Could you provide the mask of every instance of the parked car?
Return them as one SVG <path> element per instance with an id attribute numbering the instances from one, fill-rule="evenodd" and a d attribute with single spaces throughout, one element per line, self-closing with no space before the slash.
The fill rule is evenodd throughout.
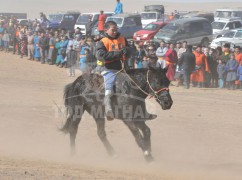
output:
<path id="1" fill-rule="evenodd" d="M 86 33 L 86 25 L 89 21 L 90 18 L 91 20 L 95 25 L 98 21 L 98 20 L 100 12 L 93 12 L 91 13 L 82 13 L 78 18 L 75 25 L 75 29 L 79 27 L 81 30 L 81 32 L 84 36 Z M 111 16 L 115 13 L 113 12 L 105 12 L 103 13 L 107 16 Z"/>
<path id="2" fill-rule="evenodd" d="M 221 47 L 226 43 L 230 43 L 231 45 L 231 49 L 235 46 L 241 46 L 242 44 L 242 29 L 238 29 L 240 30 L 232 30 L 226 33 L 221 37 L 213 40 L 210 45 L 211 48 L 216 49 L 217 47 Z"/>
<path id="3" fill-rule="evenodd" d="M 144 7 L 144 12 L 141 12 L 141 18 L 142 26 L 143 28 L 150 23 L 160 21 L 162 20 L 162 17 L 164 13 L 164 6 L 162 5 L 148 5 Z"/>
<path id="4" fill-rule="evenodd" d="M 240 18 L 241 22 L 242 20 L 242 8 L 235 8 L 233 9 L 230 8 L 226 9 L 217 9 L 214 14 L 215 14 L 215 19 L 216 21 L 224 18 L 230 19 L 228 18 L 236 18 L 234 17 Z"/>
<path id="5" fill-rule="evenodd" d="M 222 37 L 223 35 L 231 30 L 236 29 L 238 29 L 242 27 L 242 25 L 241 21 L 237 18 L 232 18 L 228 19 L 222 19 L 215 21 L 212 23 L 213 31 L 213 37 L 215 38 Z"/>
<path id="6" fill-rule="evenodd" d="M 153 38 L 158 31 L 168 23 L 164 22 L 153 22 L 147 25 L 141 30 L 138 31 L 134 33 L 133 38 L 136 42 L 148 40 L 154 39 Z"/>
<path id="7" fill-rule="evenodd" d="M 201 44 L 204 46 L 208 46 L 210 42 L 211 42 L 213 37 L 212 34 L 212 27 L 208 20 L 204 18 L 196 17 L 192 17 L 194 18 L 189 18 L 179 19 L 171 21 L 165 26 L 155 35 L 153 40 L 156 42 L 160 43 L 161 40 L 164 40 L 166 42 L 176 43 L 178 41 L 187 41 L 189 45 L 194 45 Z"/>
<path id="8" fill-rule="evenodd" d="M 80 14 L 79 12 L 66 12 L 68 13 L 63 13 L 49 14 L 48 18 L 49 22 L 42 22 L 41 24 L 42 28 L 60 29 L 71 30 L 71 31 L 74 30 L 74 27 L 76 20 Z"/>
<path id="9" fill-rule="evenodd" d="M 118 26 L 118 30 L 122 35 L 123 37 L 128 38 L 133 38 L 133 34 L 137 31 L 142 29 L 141 17 L 140 15 L 135 13 L 136 14 L 131 14 L 127 13 L 129 14 L 118 14 L 107 18 L 105 22 L 112 21 L 116 22 Z"/>
<path id="10" fill-rule="evenodd" d="M 190 12 L 181 16 L 180 19 L 185 18 L 198 17 L 202 17 L 208 19 L 208 20 L 211 24 L 214 20 L 214 14 L 213 13 L 205 12 L 201 12 L 197 11 L 199 12 Z"/>

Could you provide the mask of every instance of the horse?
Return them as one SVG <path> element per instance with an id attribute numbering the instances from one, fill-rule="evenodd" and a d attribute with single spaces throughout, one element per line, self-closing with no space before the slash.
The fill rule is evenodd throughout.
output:
<path id="1" fill-rule="evenodd" d="M 150 139 L 151 133 L 150 128 L 144 123 L 148 120 L 154 119 L 158 116 L 151 114 L 149 114 L 146 109 L 145 99 L 148 97 L 154 97 L 164 111 L 171 108 L 173 102 L 169 92 L 169 86 L 170 82 L 166 76 L 167 68 L 163 69 L 155 69 L 151 67 L 146 69 L 133 69 L 118 73 L 114 90 L 115 94 L 112 98 L 112 107 L 114 114 L 114 118 L 117 119 L 122 120 L 132 133 L 138 145 L 142 150 L 144 155 L 144 159 L 148 162 L 154 161 L 151 152 L 151 143 Z M 105 127 L 105 107 L 103 103 L 104 97 L 103 79 L 101 75 L 95 74 L 91 74 L 87 75 L 85 74 L 80 76 L 72 83 L 65 86 L 64 93 L 64 103 L 67 110 L 67 118 L 65 123 L 61 129 L 61 131 L 70 135 L 70 141 L 71 153 L 75 154 L 75 140 L 79 124 L 81 120 L 82 116 L 85 111 L 89 113 L 95 120 L 97 127 L 97 134 L 105 147 L 108 155 L 116 157 L 116 154 L 114 150 L 106 136 Z"/>

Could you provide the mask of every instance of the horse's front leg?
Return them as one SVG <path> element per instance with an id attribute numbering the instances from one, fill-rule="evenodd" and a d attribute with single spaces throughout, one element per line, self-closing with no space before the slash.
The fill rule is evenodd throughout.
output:
<path id="1" fill-rule="evenodd" d="M 150 143 L 147 143 L 149 144 L 148 147 L 146 142 L 145 142 L 144 138 L 140 132 L 138 127 L 137 123 L 134 122 L 129 120 L 124 120 L 124 122 L 130 130 L 133 135 L 134 136 L 136 141 L 138 145 L 142 150 L 144 154 L 144 156 L 147 162 L 149 162 L 153 160 L 152 156 L 150 152 Z M 148 136 L 147 137 L 149 140 Z"/>
<path id="2" fill-rule="evenodd" d="M 146 160 L 146 161 L 150 162 L 153 161 L 153 157 L 151 153 L 151 139 L 150 141 L 151 133 L 150 129 L 145 123 L 145 121 L 136 121 L 135 123 L 137 126 L 141 131 L 142 132 L 145 146 L 144 156 Z"/>

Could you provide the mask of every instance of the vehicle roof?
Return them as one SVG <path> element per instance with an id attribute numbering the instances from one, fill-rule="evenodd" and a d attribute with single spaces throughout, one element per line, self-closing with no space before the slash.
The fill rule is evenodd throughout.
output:
<path id="1" fill-rule="evenodd" d="M 61 12 L 51 13 L 48 15 L 62 14 L 60 15 L 69 14 L 80 14 L 80 12 L 76 12 L 72 11 L 74 12 L 69 11 L 67 12 Z"/>
<path id="2" fill-rule="evenodd" d="M 140 13 L 158 13 L 160 12 L 154 11 L 143 11 Z"/>
<path id="3" fill-rule="evenodd" d="M 241 22 L 240 19 L 241 18 L 220 18 L 217 20 L 213 22 L 227 22 L 225 23 L 229 22 L 232 22 L 237 21 Z"/>
<path id="4" fill-rule="evenodd" d="M 238 7 L 240 8 L 226 8 L 218 9 L 215 11 L 242 11 L 242 7 Z"/>
<path id="5" fill-rule="evenodd" d="M 159 21 L 155 22 L 148 23 L 150 24 L 159 24 L 157 25 L 167 24 L 167 22 Z"/>
<path id="6" fill-rule="evenodd" d="M 206 18 L 200 17 L 193 17 L 189 18 L 186 18 L 173 20 L 168 23 L 175 23 L 180 24 L 189 22 L 194 21 L 205 21 L 209 22 Z"/>
<path id="7" fill-rule="evenodd" d="M 110 17 L 121 17 L 122 18 L 135 16 L 140 17 L 140 14 L 134 13 L 125 13 L 121 14 L 116 14 Z"/>
<path id="8" fill-rule="evenodd" d="M 92 15 L 96 14 L 100 14 L 100 12 L 88 12 L 90 13 L 86 12 L 88 13 L 81 13 L 81 15 L 84 14 L 84 15 L 87 14 L 94 14 Z M 114 14 L 114 12 L 104 12 L 104 14 L 108 14 L 106 13 L 112 14 L 110 13 Z"/>

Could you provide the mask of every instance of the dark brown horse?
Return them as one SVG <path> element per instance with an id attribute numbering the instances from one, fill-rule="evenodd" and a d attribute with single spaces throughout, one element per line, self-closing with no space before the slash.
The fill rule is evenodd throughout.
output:
<path id="1" fill-rule="evenodd" d="M 149 114 L 146 109 L 145 98 L 152 95 L 160 105 L 163 110 L 166 110 L 171 108 L 173 102 L 169 93 L 169 81 L 166 76 L 167 69 L 156 70 L 156 69 L 151 68 L 149 69 L 136 69 L 130 70 L 125 73 L 118 73 L 115 88 L 115 94 L 112 98 L 112 106 L 115 117 L 115 119 L 119 119 L 123 121 L 125 125 L 129 128 L 135 139 L 138 145 L 142 150 L 147 161 L 152 161 L 153 159 L 151 152 L 150 129 L 144 121 L 156 118 L 156 115 Z M 102 76 L 95 74 L 79 76 L 73 83 L 69 84 L 65 87 L 64 95 L 65 105 L 67 108 L 68 116 L 65 124 L 61 130 L 66 133 L 70 133 L 70 143 L 72 152 L 75 153 L 75 140 L 79 124 L 83 114 L 86 110 L 95 119 L 97 126 L 98 135 L 110 156 L 114 156 L 115 152 L 108 140 L 106 136 L 105 127 L 105 108 L 103 104 L 104 94 L 104 89 L 102 88 L 103 80 Z"/>

